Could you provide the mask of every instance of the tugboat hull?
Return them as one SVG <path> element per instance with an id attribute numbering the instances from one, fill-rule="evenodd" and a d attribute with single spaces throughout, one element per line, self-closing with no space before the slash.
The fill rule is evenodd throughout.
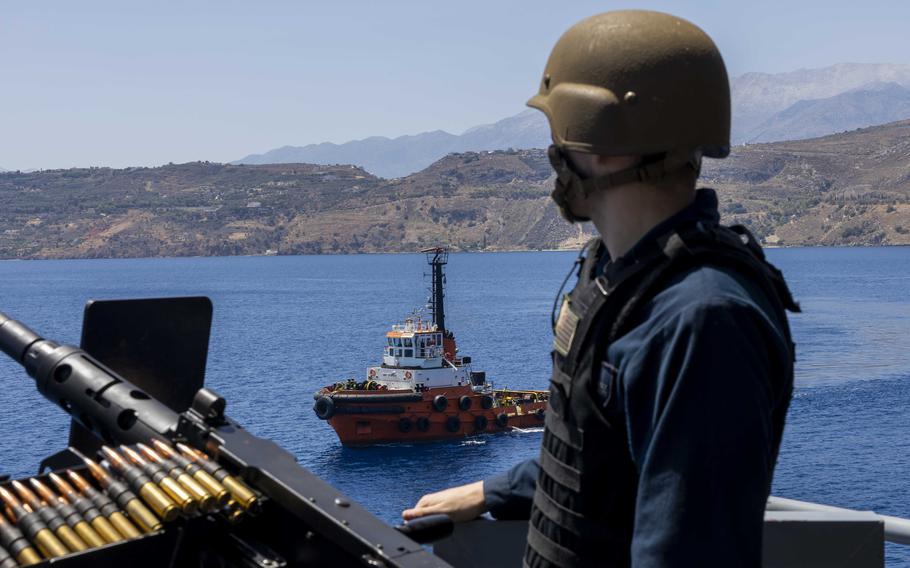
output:
<path id="1" fill-rule="evenodd" d="M 319 417 L 328 421 L 344 446 L 366 446 L 375 444 L 443 440 L 542 426 L 547 405 L 547 393 L 543 391 L 507 391 L 475 392 L 469 387 L 446 387 L 419 392 L 407 391 L 362 391 L 346 390 L 330 392 L 325 389 L 316 394 L 314 409 Z"/>

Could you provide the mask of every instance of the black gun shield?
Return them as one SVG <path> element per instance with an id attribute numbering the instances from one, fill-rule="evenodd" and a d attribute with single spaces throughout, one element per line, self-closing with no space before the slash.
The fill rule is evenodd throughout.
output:
<path id="1" fill-rule="evenodd" d="M 203 387 L 213 309 L 211 300 L 206 297 L 174 297 L 164 298 L 112 300 L 90 300 L 85 307 L 80 347 L 111 369 L 147 392 L 175 411 L 182 412 L 189 408 L 196 392 Z M 73 420 L 68 444 L 90 455 L 100 448 L 101 440 Z"/>

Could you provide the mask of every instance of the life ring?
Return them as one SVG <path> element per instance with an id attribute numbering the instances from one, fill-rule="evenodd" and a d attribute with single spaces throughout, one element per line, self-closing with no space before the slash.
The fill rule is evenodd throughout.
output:
<path id="1" fill-rule="evenodd" d="M 334 402 L 329 396 L 320 396 L 315 402 L 313 408 L 318 418 L 323 420 L 327 420 L 333 417 L 335 413 L 335 407 Z"/>
<path id="2" fill-rule="evenodd" d="M 438 395 L 433 399 L 432 404 L 433 408 L 438 412 L 443 412 L 447 407 L 448 401 L 445 395 Z"/>
<path id="3" fill-rule="evenodd" d="M 372 378 L 376 376 L 376 370 L 373 368 L 371 368 L 368 373 L 370 378 Z"/>
<path id="4" fill-rule="evenodd" d="M 467 411 L 471 408 L 472 402 L 471 397 L 464 395 L 459 398 L 458 404 L 460 411 Z"/>
<path id="5" fill-rule="evenodd" d="M 495 420 L 497 425 L 502 428 L 507 427 L 509 419 L 508 415 L 504 413 L 501 413 L 497 415 Z"/>
<path id="6" fill-rule="evenodd" d="M 457 416 L 449 416 L 446 421 L 446 428 L 449 432 L 454 433 L 459 431 L 461 426 L 461 422 Z"/>
<path id="7" fill-rule="evenodd" d="M 484 395 L 481 399 L 481 406 L 484 410 L 488 410 L 493 407 L 494 401 L 493 397 L 490 395 Z"/>
<path id="8" fill-rule="evenodd" d="M 410 380 L 412 378 L 412 374 L 410 371 L 406 371 L 404 375 L 406 380 Z"/>
<path id="9" fill-rule="evenodd" d="M 417 430 L 421 432 L 425 432 L 429 430 L 430 424 L 428 417 L 418 417 L 416 420 L 416 426 Z"/>
<path id="10" fill-rule="evenodd" d="M 488 419 L 483 415 L 477 415 L 474 419 L 474 425 L 476 430 L 481 431 L 486 430 L 488 425 Z"/>
<path id="11" fill-rule="evenodd" d="M 405 433 L 410 432 L 412 428 L 412 423 L 411 419 L 406 417 L 401 417 L 398 422 L 398 428 L 400 432 Z"/>
<path id="12" fill-rule="evenodd" d="M 534 413 L 536 417 L 540 420 L 544 420 L 545 418 L 545 409 L 543 408 L 537 408 Z"/>

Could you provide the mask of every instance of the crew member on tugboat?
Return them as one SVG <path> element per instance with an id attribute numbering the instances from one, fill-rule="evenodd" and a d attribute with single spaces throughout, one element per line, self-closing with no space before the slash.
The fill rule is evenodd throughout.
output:
<path id="1" fill-rule="evenodd" d="M 573 26 L 558 41 L 546 66 L 539 92 L 528 105 L 547 114 L 554 141 L 548 152 L 557 177 L 552 197 L 569 222 L 591 220 L 601 236 L 586 246 L 576 265 L 578 282 L 562 300 L 556 320 L 550 402 L 539 459 L 519 464 L 498 477 L 427 495 L 402 515 L 407 520 L 433 513 L 448 513 L 457 520 L 468 520 L 488 510 L 496 518 L 530 518 L 525 566 L 555 566 L 760 566 L 763 515 L 792 391 L 794 350 L 785 311 L 798 311 L 780 272 L 765 260 L 761 248 L 746 228 L 720 226 L 715 192 L 695 187 L 703 157 L 724 158 L 729 154 L 730 100 L 726 69 L 713 41 L 695 25 L 671 15 L 645 11 L 620 11 L 596 15 Z"/>

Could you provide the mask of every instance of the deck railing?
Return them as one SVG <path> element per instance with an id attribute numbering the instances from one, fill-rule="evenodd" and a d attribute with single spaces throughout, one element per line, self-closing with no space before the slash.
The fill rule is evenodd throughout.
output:
<path id="1" fill-rule="evenodd" d="M 838 513 L 845 512 L 852 512 L 854 510 L 815 503 L 772 496 L 768 499 L 767 511 L 809 511 Z M 873 513 L 883 522 L 883 536 L 884 540 L 897 544 L 910 545 L 910 519 L 878 514 Z"/>
<path id="2" fill-rule="evenodd" d="M 866 511 L 859 511 L 771 496 L 766 509 L 763 537 L 762 564 L 763 568 L 828 568 L 835 566 L 854 568 L 882 568 L 884 564 L 884 544 L 886 540 L 893 543 L 910 545 L 910 520 Z M 475 521 L 457 525 L 453 536 L 434 544 L 434 552 L 455 567 L 497 568 L 520 567 L 527 531 L 527 521 L 494 521 L 488 518 L 482 518 Z M 693 559 L 693 567 L 698 565 L 697 559 Z"/>

